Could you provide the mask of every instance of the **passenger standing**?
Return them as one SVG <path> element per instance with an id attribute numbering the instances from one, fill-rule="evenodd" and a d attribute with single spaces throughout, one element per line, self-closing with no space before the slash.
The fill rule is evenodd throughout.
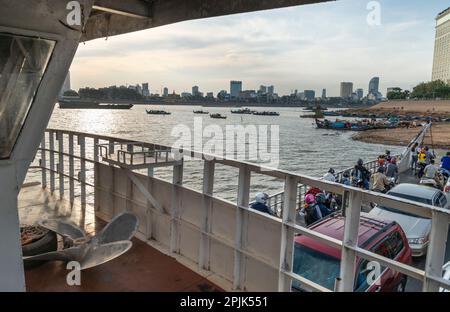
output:
<path id="1" fill-rule="evenodd" d="M 450 176 L 450 152 L 447 152 L 446 156 L 442 157 L 441 160 L 441 168 L 443 169 L 444 173 L 447 177 Z"/>
<path id="2" fill-rule="evenodd" d="M 416 168 L 418 160 L 418 145 L 420 145 L 416 142 L 411 148 L 410 153 L 411 151 L 411 169 L 414 170 Z"/>
<path id="3" fill-rule="evenodd" d="M 368 169 L 364 167 L 363 159 L 359 159 L 353 170 L 351 176 L 352 174 L 353 184 L 356 186 L 361 187 L 365 189 L 369 189 L 369 181 L 371 173 Z"/>
<path id="4" fill-rule="evenodd" d="M 336 182 L 335 171 L 333 168 L 330 168 L 329 170 L 323 177 L 324 180 L 332 182 Z"/>
<path id="5" fill-rule="evenodd" d="M 317 204 L 315 198 L 315 196 L 311 194 L 307 194 L 305 197 L 305 204 L 303 209 L 301 210 L 300 215 L 304 217 L 306 225 L 308 226 L 317 221 L 321 219 L 322 219 L 322 214 L 320 208 Z"/>
<path id="6" fill-rule="evenodd" d="M 274 215 L 273 211 L 267 206 L 268 195 L 264 193 L 257 193 L 255 197 L 255 202 L 250 206 L 251 208 L 267 214 Z"/>
<path id="7" fill-rule="evenodd" d="M 370 180 L 371 184 L 371 190 L 374 191 L 384 193 L 387 191 L 390 185 L 390 181 L 389 180 L 384 173 L 384 171 L 382 167 L 380 167 L 375 174 L 373 174 Z"/>
<path id="8" fill-rule="evenodd" d="M 397 162 L 395 157 L 393 157 L 390 162 L 386 167 L 385 171 L 385 175 L 389 178 L 394 178 L 394 182 L 397 182 L 398 178 L 399 171 L 398 170 Z"/>

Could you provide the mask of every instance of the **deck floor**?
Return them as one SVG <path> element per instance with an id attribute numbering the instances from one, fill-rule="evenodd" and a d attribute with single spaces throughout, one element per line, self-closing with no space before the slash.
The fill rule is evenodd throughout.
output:
<path id="1" fill-rule="evenodd" d="M 26 270 L 25 274 L 27 291 L 71 291 L 76 292 L 85 291 L 98 292 L 102 291 L 113 292 L 130 291 L 128 292 L 145 291 L 181 292 L 186 291 L 222 291 L 222 290 L 202 276 L 184 266 L 173 258 L 162 253 L 145 243 L 137 239 L 133 239 L 133 247 L 125 254 L 105 264 L 82 271 L 80 286 L 69 286 L 66 282 L 68 271 L 63 262 L 48 262 L 38 267 Z M 60 216 L 85 226 L 87 232 L 92 234 L 103 226 L 103 222 L 94 217 L 93 208 L 88 206 L 85 214 L 81 214 L 81 208 L 75 204 L 72 208 L 67 202 L 57 200 L 46 191 L 42 190 L 40 185 L 24 186 L 19 196 L 19 213 L 22 224 L 35 224 L 40 218 Z"/>

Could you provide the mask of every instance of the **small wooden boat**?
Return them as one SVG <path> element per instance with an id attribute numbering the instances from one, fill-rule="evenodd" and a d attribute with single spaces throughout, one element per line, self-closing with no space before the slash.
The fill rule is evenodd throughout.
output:
<path id="1" fill-rule="evenodd" d="M 278 116 L 281 115 L 277 112 L 271 112 L 267 111 L 259 112 L 254 111 L 253 114 L 253 115 L 266 116 Z"/>
<path id="2" fill-rule="evenodd" d="M 200 110 L 196 110 L 196 112 L 194 109 L 193 113 L 196 114 L 209 114 L 209 112 L 207 111 Z"/>
<path id="3" fill-rule="evenodd" d="M 248 108 L 243 108 L 245 109 L 231 110 L 231 113 L 236 114 L 252 114 L 252 111 Z"/>
<path id="4" fill-rule="evenodd" d="M 210 114 L 210 118 L 219 119 L 226 119 L 227 117 L 222 115 L 218 113 L 214 113 L 216 114 Z"/>
<path id="5" fill-rule="evenodd" d="M 158 115 L 171 115 L 171 113 L 166 111 L 160 110 L 147 110 L 146 108 L 146 112 L 147 114 Z"/>

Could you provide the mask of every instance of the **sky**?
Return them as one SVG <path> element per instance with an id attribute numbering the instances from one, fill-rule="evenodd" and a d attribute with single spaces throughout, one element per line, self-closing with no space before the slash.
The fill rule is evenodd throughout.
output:
<path id="1" fill-rule="evenodd" d="M 71 68 L 72 89 L 77 90 L 82 87 L 100 87 L 148 82 L 152 93 L 160 93 L 163 87 L 168 87 L 170 92 L 191 92 L 191 87 L 197 84 L 202 92 L 229 90 L 229 80 L 243 80 L 243 89 L 250 90 L 258 89 L 260 85 L 275 85 L 275 91 L 281 95 L 289 94 L 296 89 L 300 91 L 312 89 L 320 96 L 323 88 L 327 89 L 327 96 L 339 96 L 340 82 L 345 81 L 354 82 L 354 88 L 363 88 L 366 94 L 370 78 L 374 76 L 380 76 L 380 91 L 385 95 L 387 87 L 399 87 L 409 89 L 421 82 L 431 80 L 435 31 L 435 16 L 449 5 L 447 0 L 379 0 L 379 23 L 367 17 L 377 16 L 373 6 L 367 7 L 372 1 L 360 0 L 340 0 L 330 2 L 248 13 L 183 22 L 123 35 L 95 40 L 80 44 Z"/>

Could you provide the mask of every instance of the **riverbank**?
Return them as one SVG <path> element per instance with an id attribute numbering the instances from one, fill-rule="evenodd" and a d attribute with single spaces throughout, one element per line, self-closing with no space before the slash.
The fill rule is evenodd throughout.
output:
<path id="1" fill-rule="evenodd" d="M 404 146 L 410 143 L 411 139 L 418 133 L 418 128 L 397 128 L 395 129 L 386 129 L 370 130 L 358 133 L 352 136 L 353 140 L 369 143 L 391 145 Z M 434 148 L 450 150 L 450 123 L 437 123 L 432 125 L 432 137 L 428 134 L 424 141 L 425 145 L 433 146 Z"/>

